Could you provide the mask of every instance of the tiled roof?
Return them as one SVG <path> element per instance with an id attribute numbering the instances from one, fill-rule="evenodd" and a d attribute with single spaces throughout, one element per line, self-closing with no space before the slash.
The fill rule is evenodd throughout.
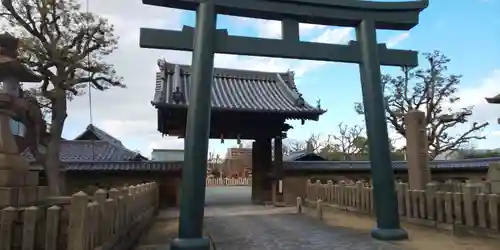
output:
<path id="1" fill-rule="evenodd" d="M 138 153 L 129 150 L 123 147 L 119 147 L 107 141 L 98 141 L 82 140 L 80 141 L 70 140 L 61 141 L 60 152 L 60 160 L 63 162 L 78 162 L 101 161 L 127 161 L 135 159 L 137 157 Z M 29 161 L 33 161 L 34 159 L 28 148 L 27 150 L 22 153 Z M 46 148 L 40 148 L 40 153 L 45 153 Z"/>
<path id="2" fill-rule="evenodd" d="M 127 162 L 121 161 L 113 162 L 107 161 L 102 162 L 86 162 L 88 163 L 80 162 L 69 163 L 64 167 L 68 171 L 181 171 L 184 162 L 163 162 L 157 161 L 143 162 L 133 161 Z"/>
<path id="3" fill-rule="evenodd" d="M 289 72 L 283 73 L 273 73 L 228 69 L 214 68 L 214 74 L 212 90 L 212 109 L 218 109 L 244 111 L 259 112 L 287 113 L 292 114 L 311 114 L 317 116 L 325 112 L 306 103 L 296 88 L 293 78 L 293 73 Z M 171 64 L 160 60 L 159 64 L 162 71 L 157 74 L 157 79 L 155 93 L 152 103 L 157 106 L 185 106 L 189 105 L 189 98 L 190 85 L 192 78 L 192 70 L 190 66 Z M 175 95 L 177 89 L 180 95 Z"/>
<path id="4" fill-rule="evenodd" d="M 308 150 L 301 150 L 299 151 L 291 152 L 290 154 L 283 156 L 283 161 L 296 161 L 307 156 L 312 155 L 316 157 L 317 158 L 324 158 L 314 153 L 310 153 L 306 151 Z"/>
<path id="5" fill-rule="evenodd" d="M 93 162 L 68 162 L 64 164 L 64 170 L 69 171 L 134 171 L 155 171 L 170 172 L 181 171 L 184 162 L 173 162 L 151 161 L 147 162 L 133 161 L 95 161 Z M 31 170 L 43 170 L 39 165 L 31 166 Z"/>
<path id="6" fill-rule="evenodd" d="M 500 94 L 499 94 L 495 96 L 490 98 L 485 98 L 488 103 L 493 104 L 499 104 L 500 102 Z"/>
<path id="7" fill-rule="evenodd" d="M 143 156 L 139 153 L 131 150 L 125 147 L 122 142 L 108 133 L 92 124 L 89 124 L 85 130 L 84 132 L 83 132 L 74 139 L 72 139 L 77 141 L 82 140 L 89 140 L 94 141 L 96 140 L 109 142 L 111 144 L 117 147 L 121 147 L 122 149 L 123 150 L 130 154 L 135 154 L 135 156 L 134 157 L 138 159 L 147 160 L 147 158 Z"/>
<path id="8" fill-rule="evenodd" d="M 180 170 L 182 166 L 182 162 L 149 161 L 144 157 L 138 153 L 128 149 L 117 139 L 109 134 L 93 125 L 88 125 L 86 130 L 73 140 L 61 140 L 60 151 L 60 159 L 66 170 L 73 171 L 175 171 Z M 35 161 L 29 149 L 26 149 L 22 154 L 30 161 Z M 42 154 L 46 152 L 46 148 L 40 145 L 39 150 Z M 39 169 L 39 166 L 33 165 L 33 170 Z"/>
<path id="9" fill-rule="evenodd" d="M 310 171 L 368 171 L 371 167 L 369 161 L 289 161 L 284 163 L 285 169 L 299 171 L 299 170 Z M 440 170 L 477 169 L 475 170 L 487 169 L 491 163 L 500 162 L 500 157 L 493 157 L 491 158 L 468 159 L 462 160 L 438 160 L 430 162 L 430 168 Z M 407 169 L 407 161 L 393 161 L 393 168 L 403 170 Z"/>
<path id="10" fill-rule="evenodd" d="M 104 131 L 97 127 L 92 124 L 89 124 L 83 132 L 72 140 L 89 140 L 84 138 L 86 134 L 91 133 L 99 140 L 103 141 L 107 141 L 118 146 L 124 147 L 124 146 L 121 141 Z"/>

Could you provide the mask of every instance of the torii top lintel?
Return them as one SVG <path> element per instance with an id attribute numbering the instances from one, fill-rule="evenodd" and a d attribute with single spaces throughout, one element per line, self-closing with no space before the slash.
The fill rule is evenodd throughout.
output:
<path id="1" fill-rule="evenodd" d="M 376 29 L 409 30 L 418 24 L 419 13 L 428 6 L 430 0 L 422 0 L 399 2 L 381 2 L 358 0 L 209 0 L 214 2 L 218 14 L 275 20 L 292 19 L 299 22 L 325 25 L 354 27 L 358 25 L 361 20 L 368 19 L 375 21 Z M 196 10 L 199 3 L 208 0 L 143 0 L 143 4 L 190 10 Z"/>

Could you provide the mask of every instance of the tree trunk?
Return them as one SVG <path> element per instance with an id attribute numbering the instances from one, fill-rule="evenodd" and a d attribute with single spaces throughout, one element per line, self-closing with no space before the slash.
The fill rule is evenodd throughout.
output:
<path id="1" fill-rule="evenodd" d="M 58 90 L 56 96 L 52 101 L 52 116 L 50 130 L 50 139 L 48 145 L 46 156 L 45 171 L 49 187 L 49 193 L 53 196 L 57 196 L 61 195 L 61 189 L 64 183 L 61 183 L 60 174 L 60 169 L 61 165 L 59 156 L 60 150 L 60 144 L 64 123 L 67 116 L 66 109 L 67 111 L 67 103 L 66 96 L 63 90 L 59 90 L 62 92 L 61 94 Z"/>

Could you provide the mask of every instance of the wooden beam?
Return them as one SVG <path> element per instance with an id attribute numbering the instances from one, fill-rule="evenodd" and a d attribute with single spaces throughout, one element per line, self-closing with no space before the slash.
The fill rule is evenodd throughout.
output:
<path id="1" fill-rule="evenodd" d="M 222 126 L 219 124 L 212 124 L 210 131 L 210 138 L 215 139 L 221 138 L 221 134 L 224 139 L 254 139 L 258 137 L 276 137 L 287 131 L 283 131 L 282 124 L 274 124 L 276 125 L 269 124 L 265 126 L 259 126 L 254 123 L 254 125 L 242 126 Z M 159 131 L 172 136 L 177 136 L 183 138 L 185 134 L 185 126 L 174 126 L 170 125 L 166 127 L 165 126 L 164 131 Z"/>
<path id="2" fill-rule="evenodd" d="M 215 53 L 256 56 L 299 59 L 325 61 L 331 61 L 349 63 L 361 63 L 361 53 L 359 43 L 355 41 L 351 41 L 348 45 L 328 44 L 309 42 L 294 41 L 236 36 L 232 36 L 228 35 L 227 30 L 217 30 L 216 34 Z M 193 45 L 194 27 L 183 26 L 182 31 L 165 30 L 146 28 L 141 28 L 140 33 L 140 45 L 142 48 L 165 49 L 187 51 L 193 51 Z M 411 67 L 418 66 L 418 51 L 388 49 L 385 44 L 379 44 L 378 48 L 379 50 L 380 64 L 390 66 L 407 66 Z"/>
<path id="3" fill-rule="evenodd" d="M 271 131 L 267 130 L 257 131 L 253 130 L 255 131 L 245 131 L 241 133 L 237 133 L 233 131 L 224 131 L 227 133 L 219 133 L 219 131 L 210 131 L 209 138 L 212 139 L 223 139 L 228 140 L 233 139 L 250 140 L 255 139 L 261 137 L 267 137 L 272 138 L 277 136 L 281 134 L 282 132 Z M 165 131 L 167 135 L 171 136 L 175 136 L 179 138 L 185 138 L 185 131 L 176 130 L 174 131 Z M 222 138 L 221 135 L 225 135 Z"/>
<path id="4" fill-rule="evenodd" d="M 277 20 L 281 21 L 285 17 L 304 23 L 338 26 L 345 26 L 354 27 L 358 25 L 361 20 L 366 19 L 374 20 L 377 29 L 409 30 L 418 24 L 419 13 L 428 6 L 428 0 L 418 1 L 415 3 L 401 3 L 357 1 L 347 0 L 340 1 L 296 0 L 292 2 L 288 1 L 266 0 L 212 0 L 216 6 L 217 13 L 227 15 L 264 19 Z M 144 4 L 157 6 L 190 10 L 194 11 L 202 0 L 143 0 Z M 353 3 L 355 2 L 367 2 L 365 3 Z"/>
<path id="5" fill-rule="evenodd" d="M 333 0 L 335 1 L 329 0 L 266 0 L 273 2 L 285 2 L 294 3 L 306 6 L 308 5 L 319 6 L 324 6 L 336 8 L 357 9 L 368 11 L 386 11 L 390 10 L 395 11 L 422 10 L 428 6 L 429 2 L 428 0 L 407 1 L 393 2 L 367 1 L 369 0 Z"/>

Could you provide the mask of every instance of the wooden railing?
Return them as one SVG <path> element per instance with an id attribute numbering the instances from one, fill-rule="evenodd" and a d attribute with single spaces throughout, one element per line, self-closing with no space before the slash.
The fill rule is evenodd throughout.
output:
<path id="1" fill-rule="evenodd" d="M 0 250 L 6 250 L 16 249 L 29 250 L 41 249 L 46 250 L 89 250 L 128 249 L 135 241 L 142 231 L 149 223 L 158 209 L 158 188 L 156 183 L 146 183 L 107 191 L 98 189 L 92 197 L 83 192 L 79 192 L 67 198 L 58 197 L 52 206 L 33 206 L 25 208 L 8 207 L 0 210 Z"/>
<path id="2" fill-rule="evenodd" d="M 207 178 L 206 181 L 206 186 L 250 186 L 252 182 L 252 178 Z"/>
<path id="3" fill-rule="evenodd" d="M 461 192 L 454 192 L 440 191 L 441 185 L 434 183 L 427 184 L 426 190 L 410 190 L 407 183 L 398 183 L 396 187 L 399 209 L 399 215 L 406 221 L 444 229 L 459 230 L 470 233 L 496 237 L 500 237 L 500 194 L 485 193 L 488 189 L 481 185 L 467 183 L 460 186 Z M 330 182 L 323 184 L 319 182 L 313 183 L 308 182 L 307 187 L 306 203 L 320 203 L 323 207 L 367 214 L 375 216 L 373 193 L 373 189 L 365 183 L 359 182 L 350 185 L 342 184 L 334 184 Z"/>

